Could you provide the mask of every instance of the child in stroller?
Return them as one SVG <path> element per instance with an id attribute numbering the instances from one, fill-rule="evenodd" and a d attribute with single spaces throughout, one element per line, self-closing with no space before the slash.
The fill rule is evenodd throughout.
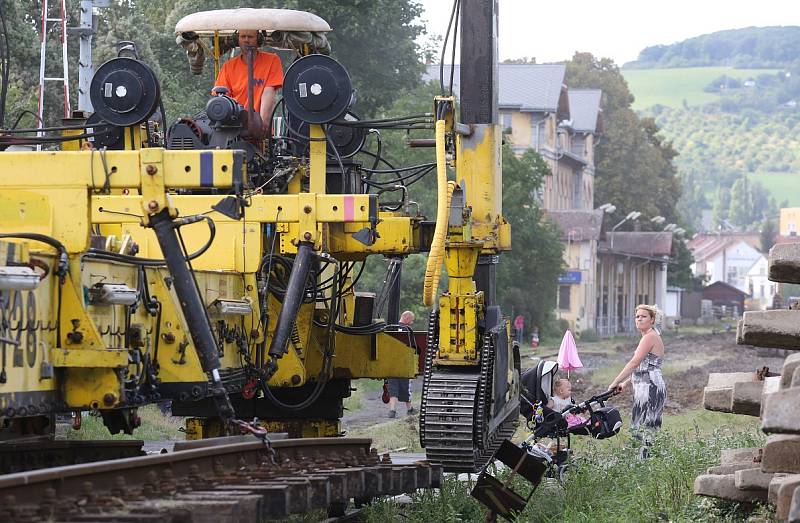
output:
<path id="1" fill-rule="evenodd" d="M 621 417 L 617 408 L 605 406 L 605 402 L 616 394 L 616 390 L 608 391 L 577 404 L 568 403 L 559 410 L 555 405 L 560 402 L 551 400 L 554 394 L 555 376 L 558 370 L 558 363 L 543 360 L 534 368 L 527 369 L 521 376 L 522 389 L 520 411 L 527 421 L 532 433 L 522 445 L 529 453 L 542 459 L 547 463 L 550 474 L 562 478 L 571 453 L 571 436 L 590 436 L 600 440 L 617 435 L 622 425 Z M 545 439 L 553 440 L 551 445 L 545 445 L 540 442 Z M 566 439 L 566 444 L 562 444 L 562 439 Z"/>
<path id="2" fill-rule="evenodd" d="M 486 520 L 497 515 L 510 519 L 523 510 L 544 476 L 556 478 L 563 483 L 570 455 L 570 436 L 575 435 L 584 435 L 602 439 L 617 435 L 622 425 L 621 417 L 617 408 L 605 406 L 604 402 L 617 393 L 615 389 L 593 397 L 579 404 L 568 403 L 565 408 L 558 410 L 548 406 L 553 395 L 558 364 L 551 361 L 541 361 L 536 367 L 527 370 L 521 374 L 520 413 L 524 415 L 532 432 L 531 436 L 519 446 L 506 439 L 481 470 L 470 494 L 490 509 Z M 533 486 L 525 496 L 511 489 L 512 479 L 518 476 L 524 478 Z M 492 475 L 493 464 L 496 460 L 512 470 L 504 479 Z M 586 419 L 570 425 L 565 415 L 587 413 Z M 555 440 L 553 445 L 544 445 L 539 441 L 547 438 Z M 561 439 L 566 439 L 566 445 L 562 446 Z M 569 396 L 563 390 L 561 396 Z"/>

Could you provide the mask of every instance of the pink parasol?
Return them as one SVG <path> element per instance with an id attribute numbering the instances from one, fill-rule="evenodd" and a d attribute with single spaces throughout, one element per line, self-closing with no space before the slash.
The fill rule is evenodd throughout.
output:
<path id="1" fill-rule="evenodd" d="M 560 346 L 557 360 L 560 370 L 566 370 L 568 375 L 570 370 L 573 370 L 584 367 L 579 357 L 575 340 L 570 330 L 566 330 Z"/>

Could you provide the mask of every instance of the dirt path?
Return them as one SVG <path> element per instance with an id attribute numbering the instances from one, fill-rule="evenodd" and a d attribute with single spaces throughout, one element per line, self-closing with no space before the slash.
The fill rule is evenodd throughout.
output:
<path id="1" fill-rule="evenodd" d="M 773 371 L 779 371 L 787 352 L 777 349 L 762 349 L 749 346 L 736 345 L 734 333 L 718 333 L 714 334 L 692 334 L 665 337 L 666 353 L 664 360 L 664 372 L 668 390 L 667 412 L 673 414 L 702 407 L 703 389 L 707 383 L 709 372 L 723 372 L 753 371 L 766 365 Z M 632 338 L 628 340 L 603 341 L 592 343 L 579 343 L 579 353 L 585 368 L 571 374 L 574 398 L 579 401 L 604 391 L 606 387 L 632 354 L 637 340 Z M 348 431 L 362 430 L 392 421 L 388 417 L 388 408 L 381 400 L 381 390 L 375 382 L 368 384 L 364 380 L 354 381 L 353 387 L 360 388 L 359 399 L 353 410 L 344 411 L 343 428 Z M 535 366 L 541 358 L 556 360 L 557 350 L 545 350 L 538 354 L 523 356 L 523 368 Z M 414 407 L 418 409 L 422 379 L 418 377 L 413 386 Z M 615 405 L 629 409 L 632 395 L 624 394 L 614 400 Z M 405 418 L 405 405 L 398 405 L 398 418 Z"/>
<path id="2" fill-rule="evenodd" d="M 388 415 L 389 411 L 388 405 L 382 402 L 382 380 L 355 380 L 352 387 L 358 389 L 352 393 L 358 397 L 357 408 L 350 410 L 346 410 L 342 420 L 343 430 L 352 431 L 375 425 L 393 421 Z M 412 396 L 412 404 L 415 410 L 419 410 L 422 385 L 422 376 L 411 382 Z M 406 405 L 398 402 L 397 409 L 397 419 L 402 419 L 406 417 Z M 416 419 L 416 415 L 411 416 Z"/>

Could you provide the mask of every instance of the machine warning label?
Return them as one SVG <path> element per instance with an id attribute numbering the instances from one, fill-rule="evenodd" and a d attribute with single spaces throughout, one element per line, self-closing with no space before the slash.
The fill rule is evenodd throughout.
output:
<path id="1" fill-rule="evenodd" d="M 109 99 L 112 95 L 113 85 L 109 82 L 108 82 L 104 84 L 104 97 Z"/>
<path id="2" fill-rule="evenodd" d="M 299 83 L 298 85 L 299 95 L 302 99 L 308 96 L 307 89 L 307 84 L 305 83 Z"/>

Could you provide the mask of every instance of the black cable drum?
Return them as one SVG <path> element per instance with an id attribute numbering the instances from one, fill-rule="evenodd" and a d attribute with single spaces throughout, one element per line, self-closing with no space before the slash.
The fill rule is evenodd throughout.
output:
<path id="1" fill-rule="evenodd" d="M 354 102 L 354 93 L 351 80 L 345 68 L 333 58 L 319 54 L 312 54 L 299 59 L 293 63 L 285 73 L 283 89 L 283 94 L 287 110 L 304 121 L 313 124 L 322 124 L 341 118 Z"/>
<path id="2" fill-rule="evenodd" d="M 160 96 L 160 86 L 151 68 L 142 62 L 131 58 L 122 57 L 107 61 L 98 68 L 90 84 L 90 98 L 95 114 L 105 122 L 122 127 L 136 125 L 146 120 L 157 109 Z"/>
<path id="3" fill-rule="evenodd" d="M 349 158 L 360 152 L 366 142 L 366 128 L 344 125 L 331 124 L 325 127 L 329 140 L 327 146 L 327 155 L 331 158 L 336 158 L 337 151 L 341 159 Z M 292 137 L 296 139 L 294 153 L 298 156 L 308 156 L 308 146 L 309 124 L 290 112 L 287 115 L 290 127 L 296 132 Z M 358 122 L 359 118 L 354 113 L 347 111 L 342 119 L 353 122 Z"/>

